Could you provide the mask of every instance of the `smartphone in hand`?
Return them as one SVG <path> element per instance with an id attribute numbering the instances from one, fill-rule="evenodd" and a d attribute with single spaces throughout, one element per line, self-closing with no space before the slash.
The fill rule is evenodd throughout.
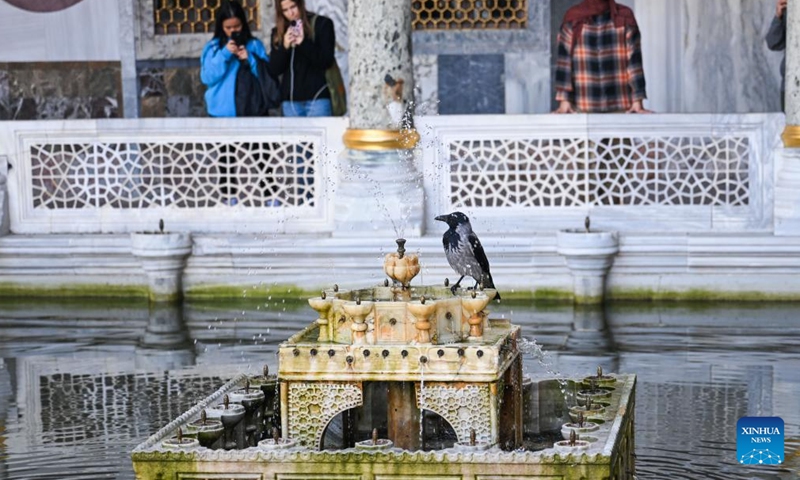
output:
<path id="1" fill-rule="evenodd" d="M 243 33 L 240 31 L 234 31 L 231 35 L 231 40 L 238 46 L 244 46 L 246 42 L 245 41 Z"/>

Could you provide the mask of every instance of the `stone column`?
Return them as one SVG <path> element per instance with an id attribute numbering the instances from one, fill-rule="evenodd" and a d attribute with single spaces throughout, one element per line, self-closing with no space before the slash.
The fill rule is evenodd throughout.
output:
<path id="1" fill-rule="evenodd" d="M 6 156 L 0 154 L 0 236 L 6 235 L 10 233 L 10 220 L 7 190 L 8 176 L 8 161 Z"/>
<path id="2" fill-rule="evenodd" d="M 118 0 L 119 8 L 119 44 L 123 103 L 121 107 L 125 118 L 139 118 L 139 107 L 138 74 L 136 66 L 134 13 L 133 3 L 128 0 Z"/>
<path id="3" fill-rule="evenodd" d="M 412 75 L 411 42 L 411 3 L 407 0 L 348 0 L 348 7 L 350 83 L 348 93 L 348 106 L 351 129 L 361 129 L 396 130 L 397 126 L 391 121 L 387 107 L 389 103 L 388 90 L 384 80 L 388 74 L 395 80 L 403 80 L 402 94 L 404 99 L 412 100 L 414 83 Z"/>
<path id="4" fill-rule="evenodd" d="M 348 0 L 349 52 L 350 81 L 348 91 L 349 127 L 343 138 L 347 150 L 343 154 L 339 175 L 340 182 L 335 201 L 335 236 L 361 236 L 365 233 L 391 238 L 402 237 L 419 237 L 422 233 L 424 196 L 421 186 L 421 176 L 413 150 L 419 139 L 412 120 L 403 113 L 412 110 L 414 83 L 411 59 L 411 4 L 406 0 Z"/>
<path id="5" fill-rule="evenodd" d="M 800 235 L 800 6 L 795 2 L 788 2 L 787 11 L 787 40 L 786 44 L 785 99 L 786 125 L 782 136 L 784 147 L 780 160 L 775 193 L 775 235 L 793 236 Z"/>

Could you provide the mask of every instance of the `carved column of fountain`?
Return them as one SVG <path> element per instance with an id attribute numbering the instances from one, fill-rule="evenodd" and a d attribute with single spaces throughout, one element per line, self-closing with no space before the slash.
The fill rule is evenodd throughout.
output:
<path id="1" fill-rule="evenodd" d="M 573 287 L 575 303 L 584 304 L 592 304 L 603 303 L 605 298 L 605 285 L 607 273 L 619 249 L 617 232 L 607 231 L 591 230 L 587 216 L 585 229 L 568 229 L 559 231 L 557 235 L 557 252 L 564 257 L 573 279 Z"/>
<path id="2" fill-rule="evenodd" d="M 165 232 L 161 220 L 158 232 L 139 232 L 131 233 L 132 254 L 139 260 L 148 278 L 149 294 L 151 301 L 160 302 L 179 301 L 182 297 L 182 277 L 187 258 L 192 252 L 192 238 L 190 233 L 186 232 L 177 233 Z"/>
<path id="3" fill-rule="evenodd" d="M 796 80 L 800 74 L 800 6 L 793 2 L 788 2 L 786 16 L 787 39 L 786 43 L 785 100 L 786 123 L 782 136 L 784 147 L 778 167 L 778 172 L 775 190 L 775 234 L 783 236 L 800 236 L 800 84 Z"/>
<path id="4" fill-rule="evenodd" d="M 339 183 L 335 200 L 335 236 L 362 236 L 366 231 L 375 234 L 402 234 L 417 237 L 422 234 L 424 207 L 423 191 L 418 187 L 421 181 L 421 173 L 416 169 L 412 151 L 420 138 L 409 118 L 399 124 L 393 120 L 387 107 L 391 103 L 406 102 L 406 106 L 413 107 L 413 94 L 414 86 L 411 55 L 411 4 L 406 0 L 382 0 L 378 9 L 373 0 L 348 0 L 348 7 L 350 84 L 348 90 L 349 127 L 343 139 L 346 148 L 341 163 Z M 388 96 L 385 85 L 399 81 Z"/>

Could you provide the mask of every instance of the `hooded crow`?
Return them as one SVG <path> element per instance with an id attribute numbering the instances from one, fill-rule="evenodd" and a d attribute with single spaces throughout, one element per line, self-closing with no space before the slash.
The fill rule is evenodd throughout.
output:
<path id="1" fill-rule="evenodd" d="M 495 288 L 490 271 L 489 263 L 483 248 L 477 236 L 473 231 L 468 217 L 460 212 L 454 212 L 449 214 L 437 216 L 435 220 L 445 222 L 450 228 L 443 234 L 443 244 L 447 260 L 451 266 L 461 277 L 451 288 L 454 294 L 465 276 L 471 276 L 476 282 L 475 289 L 480 285 L 486 288 Z M 495 298 L 499 300 L 501 295 L 498 293 Z"/>

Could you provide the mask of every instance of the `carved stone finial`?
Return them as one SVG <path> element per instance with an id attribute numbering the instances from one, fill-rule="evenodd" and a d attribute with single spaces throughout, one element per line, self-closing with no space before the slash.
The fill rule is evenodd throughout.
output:
<path id="1" fill-rule="evenodd" d="M 404 244 L 405 246 L 406 240 L 407 239 L 401 238 L 397 238 L 396 242 L 398 246 L 397 248 L 398 258 L 402 259 L 404 257 L 405 251 Z"/>

